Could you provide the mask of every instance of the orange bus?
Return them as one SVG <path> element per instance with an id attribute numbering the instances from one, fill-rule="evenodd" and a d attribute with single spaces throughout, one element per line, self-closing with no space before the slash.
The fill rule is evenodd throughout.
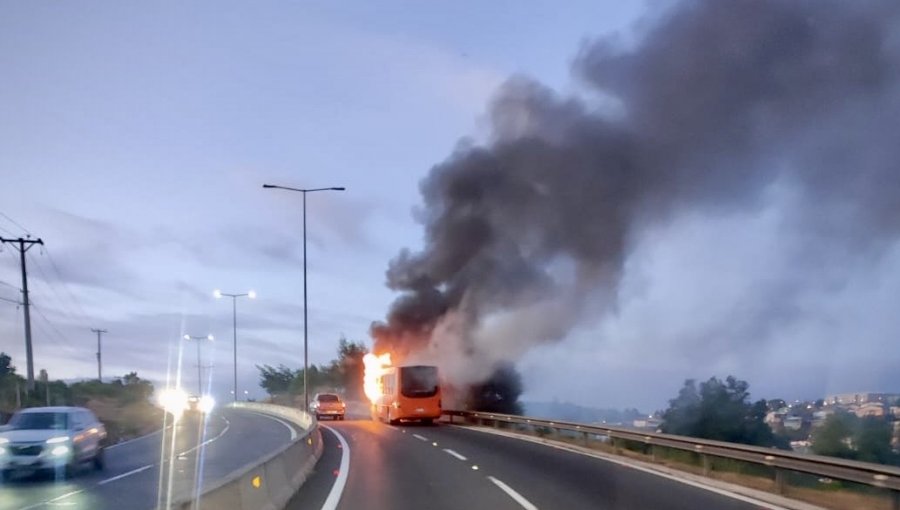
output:
<path id="1" fill-rule="evenodd" d="M 385 368 L 383 373 L 378 378 L 381 394 L 374 403 L 374 415 L 380 420 L 394 425 L 402 421 L 413 420 L 425 423 L 430 423 L 441 416 L 441 393 L 438 377 L 437 367 L 431 366 L 416 365 Z"/>

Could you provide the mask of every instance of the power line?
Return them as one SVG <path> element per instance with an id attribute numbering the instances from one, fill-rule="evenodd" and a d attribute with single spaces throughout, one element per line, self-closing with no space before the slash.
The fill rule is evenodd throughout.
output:
<path id="1" fill-rule="evenodd" d="M 5 297 L 0 297 L 0 301 L 3 301 L 15 304 L 21 306 L 23 303 L 13 299 L 3 298 Z"/>
<path id="2" fill-rule="evenodd" d="M 31 232 L 26 228 L 4 213 L 0 211 L 0 216 L 1 216 L 20 229 L 26 234 L 29 236 L 31 235 Z"/>
<path id="3" fill-rule="evenodd" d="M 64 289 L 70 297 L 80 313 L 84 321 L 88 321 L 88 317 L 84 310 L 81 306 L 79 301 L 75 297 L 62 275 L 62 273 L 59 269 L 52 255 L 45 245 L 42 252 L 46 254 L 51 266 Z"/>
<path id="4" fill-rule="evenodd" d="M 56 325 L 51 322 L 43 312 L 36 304 L 32 302 L 31 304 L 34 309 L 38 314 L 56 334 L 58 338 L 70 348 L 74 348 L 73 344 L 56 326 Z"/>
<path id="5" fill-rule="evenodd" d="M 60 310 L 66 318 L 73 322 L 79 322 L 73 319 L 73 315 L 79 315 L 74 309 L 69 307 L 65 300 L 56 287 L 44 271 L 36 257 L 29 255 L 28 257 L 32 260 L 33 264 L 37 269 L 41 277 L 40 281 L 52 292 L 58 302 L 61 306 Z M 78 320 L 85 323 L 81 325 L 86 325 L 88 321 L 84 315 L 82 309 L 81 318 Z M 74 296 L 68 296 L 74 300 Z"/>
<path id="6" fill-rule="evenodd" d="M 13 236 L 17 235 L 11 231 L 1 226 L 0 227 L 0 231 L 4 232 L 8 235 Z"/>
<path id="7" fill-rule="evenodd" d="M 19 290 L 20 290 L 19 288 L 7 282 L 0 280 L 0 285 L 5 285 L 14 289 Z"/>

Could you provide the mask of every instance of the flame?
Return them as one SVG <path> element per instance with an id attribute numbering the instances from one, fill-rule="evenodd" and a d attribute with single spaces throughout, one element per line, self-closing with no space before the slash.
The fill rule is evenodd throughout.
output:
<path id="1" fill-rule="evenodd" d="M 377 378 L 384 373 L 386 368 L 391 366 L 391 357 L 390 353 L 385 353 L 378 355 L 369 353 L 364 356 L 363 361 L 365 369 L 364 376 L 364 391 L 368 399 L 374 404 L 378 398 L 382 395 L 382 388 Z"/>

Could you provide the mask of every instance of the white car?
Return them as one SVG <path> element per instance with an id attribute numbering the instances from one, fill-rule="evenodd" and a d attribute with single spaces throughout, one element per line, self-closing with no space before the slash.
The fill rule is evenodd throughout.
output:
<path id="1" fill-rule="evenodd" d="M 104 467 L 104 444 L 107 433 L 103 425 L 90 410 L 78 407 L 44 407 L 23 409 L 14 414 L 4 430 L 0 432 L 0 473 L 4 479 L 13 472 L 27 472 L 32 473 L 43 470 L 61 471 L 65 474 L 71 474 L 80 464 L 90 462 L 98 471 Z"/>

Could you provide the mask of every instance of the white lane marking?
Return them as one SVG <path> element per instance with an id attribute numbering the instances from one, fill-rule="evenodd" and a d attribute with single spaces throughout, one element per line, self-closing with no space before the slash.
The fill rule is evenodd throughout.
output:
<path id="1" fill-rule="evenodd" d="M 322 507 L 322 510 L 336 510 L 339 503 L 347 481 L 350 467 L 350 448 L 347 442 L 341 434 L 331 427 L 320 425 L 335 435 L 338 439 L 341 445 L 342 452 L 340 465 L 338 475 Z"/>
<path id="2" fill-rule="evenodd" d="M 151 433 L 124 441 L 111 445 L 105 447 L 106 450 L 111 450 L 120 446 L 122 446 L 138 441 L 149 438 L 161 433 L 164 429 L 160 429 Z M 170 426 L 165 428 L 170 428 Z"/>
<path id="3" fill-rule="evenodd" d="M 216 440 L 220 438 L 229 430 L 230 426 L 230 421 L 222 416 L 219 417 L 224 420 L 226 424 L 224 428 L 219 434 L 214 437 L 203 442 L 189 449 L 179 453 L 175 456 L 178 457 L 183 456 L 209 444 Z"/>
<path id="4" fill-rule="evenodd" d="M 138 473 L 144 471 L 153 467 L 153 463 L 119 475 L 101 481 L 96 485 L 104 485 L 112 482 Z"/>
<path id="5" fill-rule="evenodd" d="M 443 451 L 458 459 L 462 461 L 466 461 L 467 459 L 466 457 L 451 449 L 443 449 Z"/>
<path id="6" fill-rule="evenodd" d="M 278 422 L 287 427 L 290 432 L 290 440 L 293 441 L 297 438 L 297 433 L 296 429 L 282 419 L 267 414 L 254 412 L 254 414 L 268 418 Z"/>
<path id="7" fill-rule="evenodd" d="M 417 434 L 412 434 L 415 438 L 420 440 L 423 441 L 427 441 L 429 440 L 425 437 L 421 435 Z"/>
<path id="8" fill-rule="evenodd" d="M 78 494 L 84 492 L 84 488 L 80 490 L 72 491 L 52 499 L 25 507 L 20 508 L 19 510 L 29 510 L 37 508 L 51 504 L 64 499 Z"/>
<path id="9" fill-rule="evenodd" d="M 487 478 L 496 485 L 520 505 L 527 510 L 538 510 L 536 506 L 534 505 L 523 496 L 502 481 L 492 476 L 488 476 Z"/>
<path id="10" fill-rule="evenodd" d="M 751 504 L 770 510 L 790 510 L 785 507 L 754 498 L 702 483 L 682 478 L 650 468 L 628 463 L 628 462 L 598 454 L 586 452 L 570 448 L 563 445 L 557 445 L 543 442 L 535 438 L 513 434 L 508 434 L 492 430 L 448 425 L 457 428 L 461 428 L 526 441 L 545 446 L 606 461 L 665 478 Z"/>

